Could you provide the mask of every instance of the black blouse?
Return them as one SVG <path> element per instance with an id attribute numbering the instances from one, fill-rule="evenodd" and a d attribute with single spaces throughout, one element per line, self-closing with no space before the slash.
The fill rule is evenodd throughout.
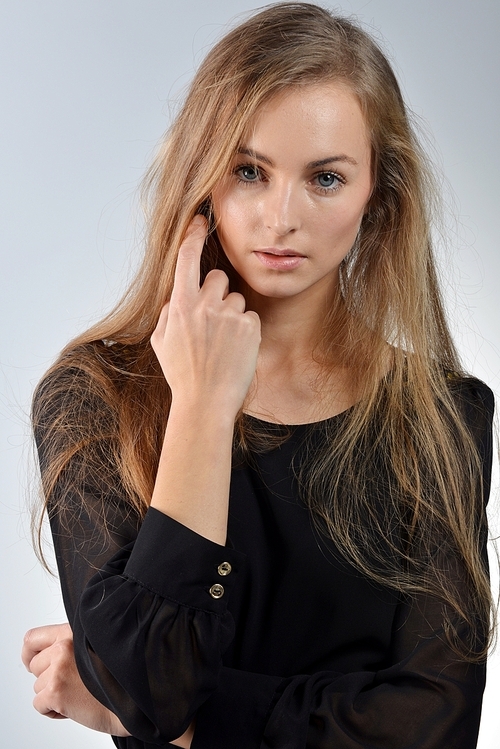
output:
<path id="1" fill-rule="evenodd" d="M 67 471 L 59 488 L 62 509 L 51 513 L 51 523 L 65 607 L 73 630 L 76 661 L 84 683 L 97 698 L 115 712 L 133 737 L 112 739 L 120 749 L 167 746 L 197 718 L 192 749 L 470 749 L 476 746 L 486 667 L 461 661 L 449 648 L 443 637 L 441 604 L 425 597 L 410 599 L 367 579 L 339 557 L 332 543 L 315 529 L 308 510 L 299 498 L 292 462 L 300 461 L 305 435 L 321 441 L 324 422 L 290 428 L 290 437 L 278 447 L 253 455 L 252 464 L 233 466 L 227 544 L 217 545 L 151 507 L 141 525 L 124 500 L 118 478 L 112 497 L 91 470 L 83 486 L 76 486 Z M 492 453 L 491 425 L 494 405 L 491 390 L 475 379 L 466 380 L 455 390 L 483 460 L 485 503 L 489 493 Z M 58 415 L 52 411 L 36 430 L 42 473 L 47 459 L 43 440 L 47 424 Z M 331 424 L 349 416 L 347 412 L 327 421 Z M 102 509 L 106 511 L 107 533 L 103 531 Z"/>

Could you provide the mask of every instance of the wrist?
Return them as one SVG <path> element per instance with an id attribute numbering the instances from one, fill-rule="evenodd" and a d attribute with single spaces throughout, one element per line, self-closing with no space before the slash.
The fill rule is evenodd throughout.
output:
<path id="1" fill-rule="evenodd" d="M 221 545 L 225 544 L 227 532 L 227 519 L 234 424 L 234 416 L 226 409 L 216 407 L 214 403 L 203 403 L 196 399 L 182 399 L 173 400 L 168 420 L 154 488 L 151 500 L 151 506 L 163 512 L 200 535 Z"/>
<path id="2" fill-rule="evenodd" d="M 209 428 L 222 429 L 232 433 L 235 421 L 238 411 L 230 407 L 226 400 L 222 399 L 218 400 L 213 398 L 198 396 L 189 396 L 183 395 L 181 396 L 173 397 L 170 409 L 169 418 L 169 423 L 179 420 L 186 427 L 192 425 L 197 429 Z"/>

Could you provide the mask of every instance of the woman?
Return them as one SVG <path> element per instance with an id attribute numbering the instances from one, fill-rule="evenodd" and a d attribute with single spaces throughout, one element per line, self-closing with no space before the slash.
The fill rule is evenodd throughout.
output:
<path id="1" fill-rule="evenodd" d="M 437 286 L 430 239 L 431 181 L 391 68 L 373 41 L 354 24 L 309 3 L 284 3 L 268 7 L 229 33 L 206 57 L 148 179 L 154 197 L 144 264 L 126 297 L 107 318 L 67 346 L 35 392 L 33 415 L 47 509 L 51 522 L 69 627 L 41 628 L 28 635 L 23 658 L 37 677 L 35 707 L 52 717 L 67 716 L 115 736 L 116 746 L 249 747 L 375 747 L 468 748 L 476 745 L 490 628 L 491 601 L 487 576 L 485 506 L 490 486 L 492 391 L 463 372 L 449 334 Z"/>

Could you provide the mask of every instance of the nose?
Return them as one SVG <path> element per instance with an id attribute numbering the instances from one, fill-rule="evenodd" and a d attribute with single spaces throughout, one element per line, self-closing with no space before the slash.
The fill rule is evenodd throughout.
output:
<path id="1" fill-rule="evenodd" d="M 299 199 L 297 193 L 297 188 L 293 186 L 292 180 L 277 180 L 269 185 L 264 198 L 264 221 L 267 228 L 272 230 L 278 236 L 284 236 L 297 230 L 300 225 L 300 212 Z"/>

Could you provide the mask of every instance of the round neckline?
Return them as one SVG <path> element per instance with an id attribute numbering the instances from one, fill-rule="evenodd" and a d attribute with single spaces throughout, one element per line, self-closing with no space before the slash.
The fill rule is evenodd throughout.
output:
<path id="1" fill-rule="evenodd" d="M 312 422 L 306 422 L 295 424 L 285 424 L 285 423 L 269 421 L 243 411 L 244 416 L 265 425 L 267 427 L 277 427 L 281 428 L 294 429 L 319 426 L 335 420 L 347 414 L 354 409 L 355 405 L 352 405 L 346 409 L 324 419 Z"/>

